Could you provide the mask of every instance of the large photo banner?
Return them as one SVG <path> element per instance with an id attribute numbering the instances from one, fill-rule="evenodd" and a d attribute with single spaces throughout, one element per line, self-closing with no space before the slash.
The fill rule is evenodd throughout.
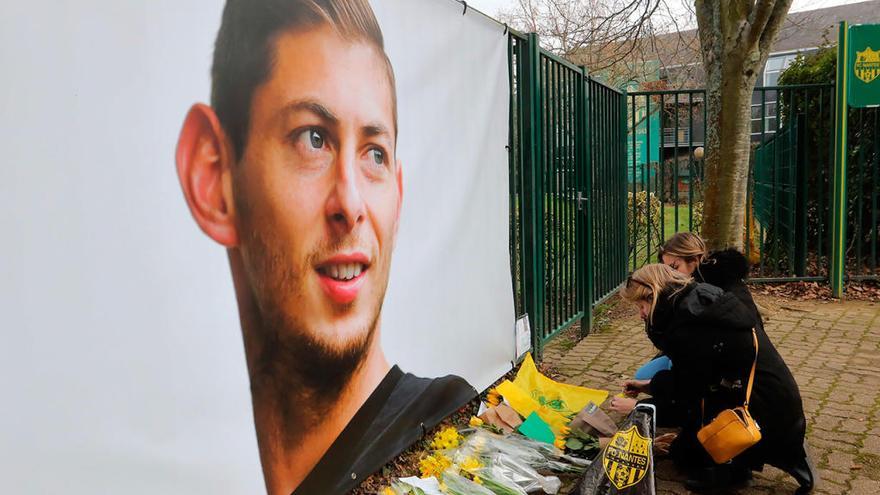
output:
<path id="1" fill-rule="evenodd" d="M 509 182 L 507 164 L 509 88 L 507 60 L 507 38 L 503 27 L 477 13 L 464 14 L 460 3 L 449 0 L 373 0 L 397 80 L 400 127 L 398 152 L 403 164 L 404 197 L 399 236 L 382 320 L 389 330 L 382 342 L 401 364 L 418 375 L 435 376 L 454 370 L 481 391 L 510 368 L 514 349 L 513 329 L 514 317 L 508 241 Z"/>
<path id="2" fill-rule="evenodd" d="M 0 380 L 5 405 L 0 412 L 0 487 L 4 493 L 326 493 L 345 493 L 510 369 L 514 360 L 514 315 L 508 241 L 508 103 L 507 40 L 503 27 L 453 0 L 199 0 L 130 3 L 90 0 L 75 3 L 40 1 L 0 6 L 0 61 L 6 69 L 0 93 L 0 140 L 4 155 L 0 185 L 4 270 L 0 293 L 4 322 Z"/>

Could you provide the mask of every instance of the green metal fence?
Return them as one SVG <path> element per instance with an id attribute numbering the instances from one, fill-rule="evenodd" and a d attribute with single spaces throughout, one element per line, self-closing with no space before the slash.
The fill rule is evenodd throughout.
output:
<path id="1" fill-rule="evenodd" d="M 760 238 L 767 240 L 760 245 L 769 247 L 769 258 L 783 264 L 797 276 L 804 276 L 806 268 L 806 225 L 807 211 L 806 170 L 803 165 L 804 115 L 793 118 L 771 138 L 754 149 L 752 191 L 754 218 L 761 233 Z"/>
<path id="2" fill-rule="evenodd" d="M 517 316 L 528 314 L 532 331 L 532 347 L 539 357 L 545 344 L 561 331 L 579 322 L 583 333 L 588 330 L 593 305 L 619 285 L 625 277 L 626 259 L 620 252 L 626 241 L 625 178 L 624 174 L 625 100 L 620 92 L 588 77 L 585 70 L 541 49 L 536 35 L 511 32 L 509 37 L 510 117 L 510 251 Z"/>
<path id="3" fill-rule="evenodd" d="M 755 88 L 752 100 L 752 141 L 755 152 L 751 162 L 747 199 L 750 212 L 746 219 L 745 253 L 754 266 L 749 279 L 754 282 L 795 281 L 827 281 L 830 275 L 835 119 L 835 84 L 806 84 Z M 632 92 L 628 93 L 627 125 L 629 212 L 629 264 L 631 269 L 656 260 L 656 247 L 678 231 L 701 231 L 703 166 L 695 151 L 704 145 L 705 125 L 704 89 Z M 849 109 L 845 257 L 845 278 L 850 280 L 871 279 L 880 280 L 880 151 L 880 109 Z"/>
<path id="4" fill-rule="evenodd" d="M 626 95 L 588 77 L 590 167 L 592 175 L 592 225 L 593 247 L 592 254 L 596 268 L 593 272 L 593 302 L 598 303 L 609 297 L 627 276 L 627 220 L 626 197 L 627 192 L 626 147 L 627 128 L 626 117 Z"/>
<path id="5" fill-rule="evenodd" d="M 850 109 L 849 122 L 849 155 L 847 177 L 847 243 L 845 253 L 845 279 L 854 280 L 880 280 L 880 258 L 878 254 L 878 245 L 880 241 L 880 177 L 880 108 Z"/>
<path id="6" fill-rule="evenodd" d="M 746 250 L 754 264 L 750 280 L 755 281 L 827 280 L 831 249 L 830 216 L 832 211 L 834 102 L 834 84 L 810 84 L 804 85 L 757 88 L 753 100 L 753 128 L 758 146 L 751 166 L 753 172 L 748 191 L 748 200 L 755 214 L 748 217 Z M 764 180 L 763 191 L 758 191 L 760 177 L 755 174 L 759 159 L 775 170 L 770 185 Z M 776 196 L 769 199 L 771 203 L 762 205 L 762 194 L 772 190 Z"/>

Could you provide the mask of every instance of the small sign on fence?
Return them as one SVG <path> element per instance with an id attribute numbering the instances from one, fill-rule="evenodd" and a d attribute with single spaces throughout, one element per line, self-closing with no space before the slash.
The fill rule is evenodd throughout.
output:
<path id="1" fill-rule="evenodd" d="M 850 72 L 848 79 L 848 102 L 850 106 L 859 108 L 876 106 L 880 105 L 880 24 L 866 24 L 849 27 L 848 68 Z"/>
<path id="2" fill-rule="evenodd" d="M 531 333 L 528 316 L 527 314 L 516 320 L 515 326 L 516 346 L 516 358 L 517 360 L 523 356 L 527 352 L 531 349 Z"/>

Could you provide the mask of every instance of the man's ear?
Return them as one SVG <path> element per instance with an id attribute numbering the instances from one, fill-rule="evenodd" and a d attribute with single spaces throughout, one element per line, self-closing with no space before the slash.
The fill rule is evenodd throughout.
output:
<path id="1" fill-rule="evenodd" d="M 205 104 L 195 104 L 189 110 L 180 133 L 176 153 L 177 174 L 187 203 L 194 219 L 204 233 L 223 246 L 232 247 L 238 245 L 238 239 L 230 183 L 231 157 L 227 147 L 225 135 L 213 109 Z"/>

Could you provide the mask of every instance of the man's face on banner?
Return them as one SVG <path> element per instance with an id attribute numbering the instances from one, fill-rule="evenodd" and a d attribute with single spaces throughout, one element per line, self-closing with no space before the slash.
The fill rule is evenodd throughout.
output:
<path id="1" fill-rule="evenodd" d="M 233 185 L 241 252 L 249 281 L 263 316 L 281 320 L 282 331 L 304 333 L 303 337 L 332 355 L 363 347 L 377 321 L 387 285 L 402 196 L 401 168 L 395 157 L 396 137 L 393 88 L 385 60 L 376 47 L 365 42 L 344 40 L 328 25 L 305 31 L 287 32 L 277 37 L 271 75 L 253 94 L 247 142 L 241 161 L 235 167 Z"/>

